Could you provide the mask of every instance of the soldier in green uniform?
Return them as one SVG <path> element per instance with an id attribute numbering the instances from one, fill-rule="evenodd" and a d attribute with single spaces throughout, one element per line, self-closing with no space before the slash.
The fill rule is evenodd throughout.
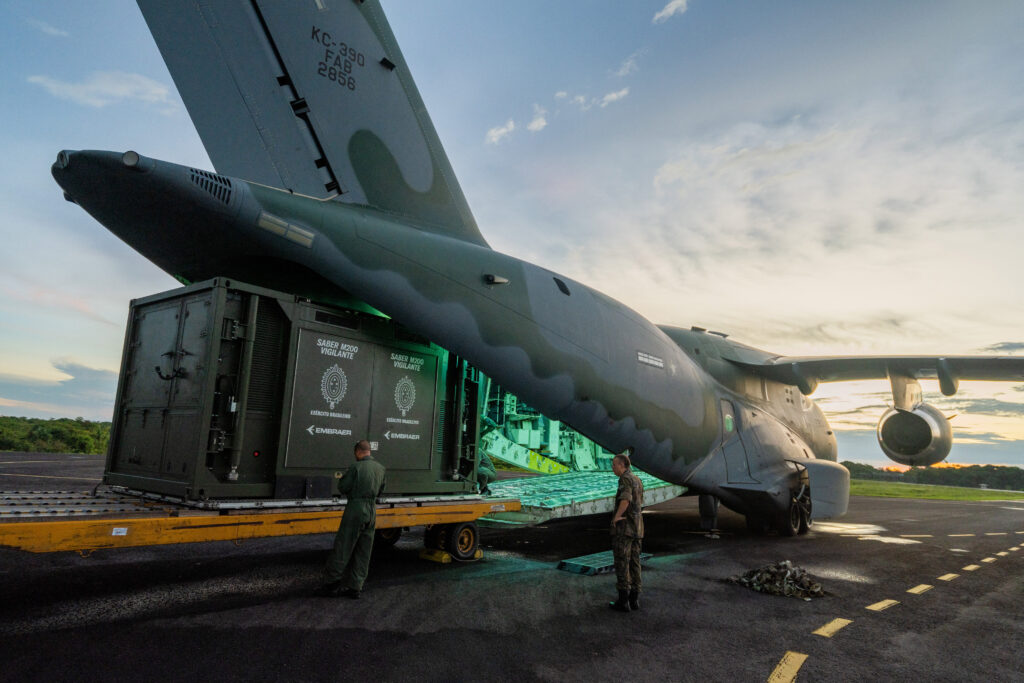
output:
<path id="1" fill-rule="evenodd" d="M 496 477 L 496 471 L 492 462 L 484 452 L 480 450 L 480 459 L 477 470 L 477 480 L 481 494 L 487 495 L 490 494 L 489 485 Z"/>
<path id="2" fill-rule="evenodd" d="M 323 584 L 317 589 L 316 594 L 321 596 L 359 598 L 368 570 L 374 537 L 376 512 L 376 499 L 385 489 L 385 467 L 372 458 L 369 442 L 362 440 L 355 445 L 354 452 L 356 461 L 340 480 L 338 486 L 339 492 L 347 497 L 347 502 L 335 540 L 333 548 L 327 559 Z"/>
<path id="3" fill-rule="evenodd" d="M 612 463 L 613 472 L 620 477 L 616 497 L 615 510 L 611 525 L 612 541 L 618 599 L 608 605 L 613 609 L 624 612 L 639 610 L 639 595 L 641 588 L 641 566 L 640 562 L 641 544 L 644 530 L 642 515 L 643 494 L 644 490 L 643 483 L 632 471 L 629 457 L 625 453 L 614 456 Z"/>

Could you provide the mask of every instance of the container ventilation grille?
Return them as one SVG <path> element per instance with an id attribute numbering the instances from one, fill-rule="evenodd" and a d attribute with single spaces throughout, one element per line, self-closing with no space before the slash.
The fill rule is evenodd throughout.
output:
<path id="1" fill-rule="evenodd" d="M 232 190 L 230 179 L 220 175 L 197 169 L 190 169 L 190 178 L 192 182 L 226 205 L 230 203 Z"/>
<path id="2" fill-rule="evenodd" d="M 248 410 L 275 412 L 279 403 L 287 327 L 287 321 L 283 313 L 272 299 L 262 299 L 260 303 L 257 319 L 248 397 Z"/>

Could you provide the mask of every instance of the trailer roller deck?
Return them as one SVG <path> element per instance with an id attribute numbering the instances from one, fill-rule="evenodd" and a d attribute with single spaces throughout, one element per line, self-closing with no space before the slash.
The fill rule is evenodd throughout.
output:
<path id="1" fill-rule="evenodd" d="M 238 541 L 257 538 L 335 532 L 344 513 L 345 498 L 286 500 L 253 500 L 189 501 L 109 487 L 90 492 L 61 491 L 51 492 L 0 492 L 0 547 L 36 552 L 77 551 L 211 541 Z M 517 498 L 484 498 L 478 495 L 440 495 L 436 496 L 390 496 L 379 499 L 377 507 L 377 531 L 388 541 L 397 540 L 396 530 L 416 526 L 427 526 L 427 549 L 449 552 L 456 559 L 472 559 L 477 553 L 478 536 L 475 521 L 484 515 L 520 509 Z"/>

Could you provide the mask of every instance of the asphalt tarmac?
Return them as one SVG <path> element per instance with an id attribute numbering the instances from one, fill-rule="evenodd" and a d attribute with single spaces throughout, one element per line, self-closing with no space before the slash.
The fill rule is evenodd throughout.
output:
<path id="1" fill-rule="evenodd" d="M 696 499 L 682 498 L 647 509 L 644 550 L 655 555 L 645 566 L 641 611 L 624 615 L 606 608 L 614 593 L 612 576 L 581 576 L 556 569 L 559 560 L 609 549 L 607 519 L 588 517 L 519 530 L 483 530 L 484 560 L 441 566 L 418 559 L 423 534 L 411 529 L 394 548 L 378 548 L 361 600 L 311 597 L 331 535 L 103 551 L 39 555 L 0 549 L 0 680 L 258 680 L 547 681 L 580 680 L 766 681 L 774 673 L 802 681 L 1021 681 L 1024 670 L 1024 502 L 971 503 L 854 497 L 848 516 L 831 523 L 816 523 L 807 537 L 789 538 L 748 533 L 741 517 L 722 510 L 718 539 L 700 533 Z M 0 489 L 92 488 L 102 469 L 102 459 L 0 454 Z M 759 594 L 723 579 L 785 558 L 817 577 L 829 595 L 812 601 Z M 829 637 L 813 633 L 828 624 L 841 627 Z"/>

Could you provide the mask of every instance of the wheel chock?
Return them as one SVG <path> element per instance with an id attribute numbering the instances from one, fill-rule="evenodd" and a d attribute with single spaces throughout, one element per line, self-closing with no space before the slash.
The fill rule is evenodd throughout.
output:
<path id="1" fill-rule="evenodd" d="M 435 549 L 423 548 L 419 554 L 420 559 L 426 560 L 441 564 L 450 564 L 453 560 L 452 555 L 446 551 Z"/>

